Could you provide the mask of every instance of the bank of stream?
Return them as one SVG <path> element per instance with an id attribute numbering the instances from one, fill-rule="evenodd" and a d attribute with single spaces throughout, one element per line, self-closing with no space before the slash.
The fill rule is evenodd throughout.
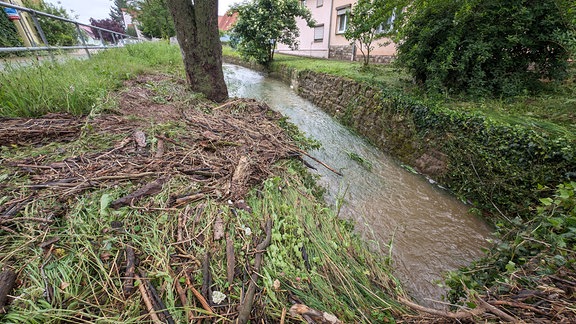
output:
<path id="1" fill-rule="evenodd" d="M 390 157 L 351 132 L 310 102 L 301 98 L 281 81 L 267 77 L 263 74 L 240 66 L 228 64 L 223 68 L 231 96 L 254 98 L 268 103 L 272 109 L 282 113 L 306 135 L 320 142 L 322 147 L 311 152 L 313 156 L 342 172 L 342 177 L 320 166 L 314 171 L 320 175 L 319 182 L 327 189 L 326 198 L 333 208 L 337 208 L 341 217 L 352 220 L 357 231 L 380 253 L 392 255 L 396 275 L 401 280 L 409 294 L 422 304 L 439 307 L 433 300 L 439 300 L 445 291 L 438 283 L 445 272 L 457 269 L 482 255 L 482 248 L 487 246 L 491 229 L 485 222 L 471 214 L 468 207 L 421 176 L 408 171 Z"/>

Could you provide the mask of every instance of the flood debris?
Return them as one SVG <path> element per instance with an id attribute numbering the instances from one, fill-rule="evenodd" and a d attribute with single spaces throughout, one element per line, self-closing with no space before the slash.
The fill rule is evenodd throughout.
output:
<path id="1" fill-rule="evenodd" d="M 63 142 L 71 141 L 76 139 L 82 127 L 85 123 L 86 117 L 77 117 L 67 114 L 49 114 L 39 118 L 0 118 L 0 146 L 29 145 L 38 145 L 44 143 L 49 143 L 54 141 Z"/>
<path id="2" fill-rule="evenodd" d="M 0 138 L 12 138 L 0 144 L 5 153 L 0 160 L 2 182 L 0 186 L 0 230 L 2 234 L 0 262 L 16 262 L 27 276 L 19 284 L 27 295 L 12 304 L 19 314 L 27 314 L 29 305 L 24 299 L 47 302 L 51 310 L 71 308 L 58 318 L 70 322 L 89 322 L 113 316 L 136 300 L 140 308 L 131 306 L 142 320 L 157 323 L 174 323 L 186 318 L 189 322 L 208 321 L 236 321 L 240 323 L 273 319 L 266 313 L 267 293 L 262 272 L 272 240 L 273 215 L 255 219 L 252 205 L 244 199 L 249 191 L 263 186 L 263 181 L 274 175 L 277 161 L 299 158 L 306 154 L 286 134 L 278 124 L 280 116 L 263 103 L 247 99 L 234 99 L 215 108 L 212 104 L 192 99 L 181 101 L 171 100 L 160 109 L 158 104 L 152 104 L 155 94 L 147 87 L 150 81 L 161 82 L 164 78 L 143 78 L 128 83 L 116 113 L 82 117 L 51 115 L 35 119 L 0 119 Z M 292 278 L 284 274 L 273 281 L 278 295 L 289 292 L 280 289 L 280 279 L 287 288 Z M 93 143 L 93 135 L 114 135 L 109 142 Z M 26 155 L 12 154 L 25 147 L 36 149 L 41 153 Z M 297 279 L 294 286 L 312 290 L 311 282 Z M 300 321 L 283 310 L 282 321 Z M 29 254 L 31 243 L 40 250 L 32 259 Z M 33 296 L 27 296 L 29 287 L 42 290 Z M 51 316 L 46 312 L 38 312 L 39 322 Z M 71 144 L 67 146 L 42 146 L 53 142 Z M 18 252 L 5 253 L 4 246 Z M 304 198 L 311 195 L 300 191 Z M 0 287 L 0 292 L 12 290 Z M 329 276 L 338 277 L 340 271 Z M 49 154 L 56 149 L 59 154 Z"/>

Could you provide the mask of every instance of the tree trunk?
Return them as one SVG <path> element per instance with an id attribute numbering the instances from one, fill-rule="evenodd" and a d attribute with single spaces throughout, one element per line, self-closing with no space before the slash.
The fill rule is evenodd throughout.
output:
<path id="1" fill-rule="evenodd" d="M 218 0 L 195 0 L 193 4 L 191 0 L 167 0 L 167 4 L 174 21 L 177 38 L 181 48 L 187 79 L 193 91 L 203 93 L 207 98 L 217 102 L 221 102 L 229 98 L 222 70 L 222 49 L 219 37 L 217 18 Z"/>

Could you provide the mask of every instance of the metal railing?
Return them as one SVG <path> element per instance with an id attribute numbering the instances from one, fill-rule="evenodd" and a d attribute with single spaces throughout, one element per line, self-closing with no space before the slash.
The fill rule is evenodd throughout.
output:
<path id="1" fill-rule="evenodd" d="M 143 40 L 123 33 L 82 23 L 69 19 L 28 8 L 0 1 L 0 10 L 2 7 L 14 9 L 17 11 L 20 21 L 24 19 L 21 12 L 29 13 L 33 24 L 43 44 L 38 44 L 29 36 L 32 31 L 27 30 L 23 23 L 23 29 L 27 36 L 31 46 L 0 47 L 0 53 L 5 52 L 40 51 L 46 51 L 65 50 L 84 49 L 90 58 L 90 50 L 104 49 L 122 46 L 126 40 L 139 41 Z M 42 16 L 61 21 L 75 25 L 79 40 L 80 45 L 70 46 L 58 46 L 50 45 L 39 21 L 38 16 Z M 97 31 L 101 44 L 97 45 L 92 45 L 88 44 L 84 34 L 79 26 L 85 26 Z M 112 45 L 107 45 L 104 40 L 103 33 L 109 33 L 112 37 Z M 5 12 L 0 12 L 1 15 Z"/>

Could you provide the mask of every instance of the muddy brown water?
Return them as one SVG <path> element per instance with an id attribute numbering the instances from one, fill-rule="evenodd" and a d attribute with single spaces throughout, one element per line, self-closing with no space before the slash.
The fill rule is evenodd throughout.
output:
<path id="1" fill-rule="evenodd" d="M 437 285 L 447 271 L 454 270 L 482 256 L 482 248 L 487 247 L 491 229 L 485 222 L 469 213 L 469 208 L 444 190 L 430 183 L 428 179 L 408 171 L 390 157 L 345 128 L 315 105 L 300 97 L 285 84 L 280 81 L 243 67 L 225 64 L 224 69 L 230 96 L 253 98 L 266 102 L 270 107 L 286 116 L 304 133 L 322 144 L 321 149 L 310 151 L 311 155 L 341 172 L 344 176 L 338 176 L 314 162 L 309 162 L 317 167 L 321 185 L 327 189 L 326 200 L 344 218 L 354 220 L 356 229 L 369 244 L 381 253 L 392 256 L 395 276 L 399 278 L 407 292 L 419 302 L 428 306 L 442 308 L 431 300 L 441 300 L 445 289 Z M 371 164 L 371 169 L 352 158 L 355 154 Z"/>

